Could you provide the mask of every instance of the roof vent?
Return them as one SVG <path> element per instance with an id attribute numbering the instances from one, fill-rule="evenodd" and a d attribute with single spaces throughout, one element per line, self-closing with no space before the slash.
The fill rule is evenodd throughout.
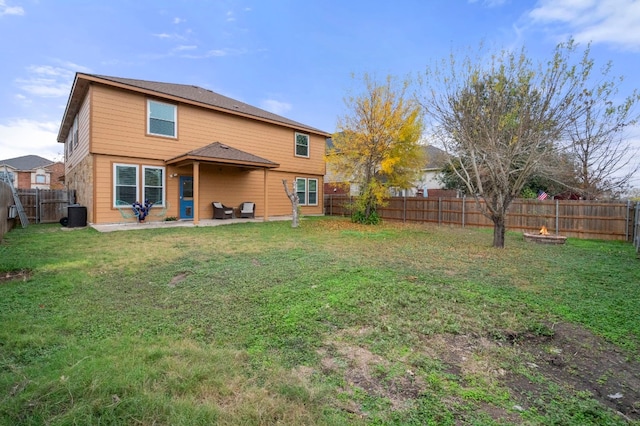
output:
<path id="1" fill-rule="evenodd" d="M 228 149 L 230 148 L 226 145 L 222 144 L 220 144 L 220 148 L 224 149 Z"/>

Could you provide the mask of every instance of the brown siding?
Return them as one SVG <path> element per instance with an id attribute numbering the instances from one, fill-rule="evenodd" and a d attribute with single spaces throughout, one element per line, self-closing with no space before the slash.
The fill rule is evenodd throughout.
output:
<path id="1" fill-rule="evenodd" d="M 310 134 L 310 158 L 294 157 L 294 130 L 283 127 L 183 104 L 178 105 L 178 139 L 146 135 L 146 103 L 148 98 L 142 95 L 100 86 L 92 86 L 93 100 L 92 121 L 93 131 L 92 152 L 105 154 L 166 160 L 217 141 L 279 163 L 282 170 L 324 175 L 324 136 Z"/>
<path id="2" fill-rule="evenodd" d="M 90 108 L 91 102 L 90 91 L 87 97 L 86 96 L 78 113 L 78 146 L 73 148 L 72 154 L 67 156 L 65 163 L 65 175 L 69 175 L 71 170 L 83 161 L 90 151 Z"/>
<path id="3" fill-rule="evenodd" d="M 294 129 L 284 127 L 184 104 L 178 104 L 178 139 L 146 135 L 147 96 L 94 83 L 90 90 L 91 108 L 85 98 L 81 123 L 85 123 L 84 117 L 90 117 L 85 128 L 87 141 L 95 160 L 95 198 L 93 206 L 96 212 L 91 216 L 94 223 L 120 222 L 124 219 L 113 205 L 113 163 L 164 166 L 165 161 L 214 142 L 222 142 L 234 148 L 248 152 L 280 164 L 279 168 L 268 172 L 269 216 L 291 215 L 291 206 L 282 186 L 282 179 L 287 178 L 290 184 L 297 177 L 318 178 L 318 199 L 322 200 L 322 178 L 325 172 L 324 155 L 325 138 L 321 135 L 310 134 L 310 159 L 294 156 Z M 200 202 L 197 208 L 201 219 L 212 218 L 211 202 L 218 201 L 236 207 L 243 201 L 256 202 L 256 216 L 265 216 L 264 173 L 263 169 L 251 170 L 200 163 Z M 166 167 L 166 197 L 169 204 L 167 216 L 179 216 L 179 177 L 171 177 L 175 172 L 179 175 L 193 175 L 193 168 L 189 165 L 181 167 Z M 322 214 L 323 208 L 321 201 L 317 206 L 302 206 L 302 214 Z M 80 189 L 69 185 L 70 189 Z"/>
<path id="4" fill-rule="evenodd" d="M 97 214 L 96 223 L 109 223 L 120 222 L 124 220 L 118 209 L 113 206 L 113 170 L 114 164 L 125 164 L 134 165 L 139 167 L 139 185 L 142 185 L 142 170 L 141 166 L 165 166 L 162 161 L 152 161 L 148 159 L 95 155 L 95 177 L 96 187 L 101 189 L 95 193 L 95 207 Z M 169 208 L 167 211 L 167 216 L 177 216 L 177 196 L 172 200 L 170 194 L 177 194 L 178 186 L 178 178 L 170 178 L 166 177 L 166 182 L 167 186 L 166 191 L 169 204 Z M 171 168 L 166 168 L 165 174 L 175 173 L 177 169 Z"/>

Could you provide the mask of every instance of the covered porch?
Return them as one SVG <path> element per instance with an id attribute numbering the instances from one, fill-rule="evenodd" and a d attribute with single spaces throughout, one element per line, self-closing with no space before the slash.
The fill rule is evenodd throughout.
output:
<path id="1" fill-rule="evenodd" d="M 167 178 L 176 180 L 170 187 L 173 193 L 177 188 L 179 218 L 192 220 L 193 225 L 198 225 L 204 220 L 211 220 L 212 216 L 206 213 L 211 207 L 212 202 L 230 203 L 235 207 L 241 202 L 258 202 L 261 215 L 255 215 L 265 222 L 269 217 L 270 196 L 268 182 L 269 170 L 278 168 L 280 164 L 218 142 L 193 150 L 165 161 L 169 169 L 174 171 Z M 176 194 L 166 196 L 175 199 Z M 242 219 L 245 223 L 248 219 Z"/>

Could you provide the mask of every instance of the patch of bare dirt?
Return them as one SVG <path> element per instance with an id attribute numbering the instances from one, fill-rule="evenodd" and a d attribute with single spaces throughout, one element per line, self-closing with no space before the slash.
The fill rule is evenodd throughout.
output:
<path id="1" fill-rule="evenodd" d="M 187 278 L 189 274 L 185 272 L 183 272 L 173 277 L 171 281 L 169 282 L 168 286 L 171 287 L 176 287 L 176 286 Z"/>
<path id="2" fill-rule="evenodd" d="M 439 335 L 425 336 L 420 347 L 414 349 L 422 351 L 429 357 L 440 361 L 447 373 L 459 377 L 461 385 L 465 386 L 465 377 L 482 377 L 489 383 L 508 389 L 516 405 L 511 410 L 490 404 L 481 403 L 477 409 L 496 420 L 517 424 L 522 420 L 516 411 L 530 409 L 538 398 L 548 396 L 549 384 L 554 382 L 570 396 L 580 392 L 587 392 L 602 404 L 619 413 L 621 417 L 631 422 L 640 420 L 640 364 L 624 354 L 621 350 L 581 327 L 567 323 L 549 325 L 550 332 L 543 335 L 531 333 L 519 334 L 508 331 L 501 336 Z M 351 393 L 354 388 L 359 388 L 371 395 L 387 398 L 395 409 L 404 409 L 415 399 L 428 390 L 428 384 L 408 370 L 403 374 L 385 374 L 392 370 L 392 362 L 362 347 L 351 344 L 346 332 L 344 339 L 332 340 L 320 351 L 322 369 L 325 373 L 342 375 L 345 381 L 345 393 Z M 362 416 L 366 416 L 354 401 L 343 402 L 345 410 Z M 451 408 L 463 402 L 451 400 Z M 459 420 L 464 422 L 465 413 L 461 411 Z M 514 365 L 513 370 L 505 365 Z"/>
<path id="3" fill-rule="evenodd" d="M 628 420 L 640 420 L 640 363 L 633 361 L 618 348 L 583 328 L 569 323 L 560 323 L 553 326 L 553 336 L 542 338 L 535 336 L 525 337 L 514 343 L 521 351 L 530 355 L 533 360 L 529 363 L 529 367 L 555 383 L 580 391 L 586 391 L 603 404 L 618 412 Z M 509 373 L 505 381 L 516 394 L 535 394 L 540 391 L 539 385 L 532 383 L 524 377 Z"/>
<path id="4" fill-rule="evenodd" d="M 502 346 L 514 347 L 516 356 L 532 376 L 539 375 L 573 393 L 579 391 L 587 392 L 602 404 L 611 408 L 627 420 L 640 420 L 640 363 L 633 361 L 618 348 L 580 326 L 567 323 L 559 323 L 549 327 L 554 332 L 547 336 L 528 333 L 523 335 L 507 332 L 499 340 L 465 335 L 448 335 L 430 336 L 424 340 L 426 353 L 442 361 L 448 373 L 463 377 L 468 373 L 479 374 L 508 388 L 513 398 L 519 401 L 523 409 L 529 408 L 528 402 L 546 393 L 549 384 L 538 380 L 532 381 L 525 375 L 497 367 L 495 360 L 502 356 L 497 354 Z"/>
<path id="5" fill-rule="evenodd" d="M 17 280 L 26 281 L 30 278 L 31 272 L 27 270 L 15 270 L 13 271 L 0 272 L 0 284 L 8 282 Z"/>
<path id="6" fill-rule="evenodd" d="M 351 345 L 345 342 L 332 342 L 330 349 L 324 349 L 320 350 L 322 370 L 326 373 L 342 373 L 348 387 L 344 389 L 346 393 L 351 393 L 354 386 L 363 390 L 368 394 L 388 399 L 394 409 L 401 409 L 406 407 L 407 402 L 417 398 L 425 388 L 425 382 L 409 370 L 400 375 L 396 374 L 389 374 L 390 362 L 364 348 Z M 346 410 L 360 415 L 364 415 L 355 404 L 351 404 Z"/>

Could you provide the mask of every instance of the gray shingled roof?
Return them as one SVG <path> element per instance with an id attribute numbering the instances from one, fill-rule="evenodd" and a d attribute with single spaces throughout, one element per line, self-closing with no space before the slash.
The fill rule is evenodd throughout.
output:
<path id="1" fill-rule="evenodd" d="M 447 161 L 447 156 L 446 152 L 441 149 L 431 145 L 427 145 L 422 147 L 425 156 L 427 161 L 425 165 L 425 169 L 439 169 L 443 168 Z M 333 142 L 332 138 L 326 138 L 326 149 L 327 151 L 333 148 Z"/>
<path id="2" fill-rule="evenodd" d="M 0 160 L 0 165 L 5 165 L 12 167 L 17 170 L 22 171 L 26 171 L 35 169 L 41 167 L 45 167 L 53 164 L 53 161 L 44 158 L 36 155 L 27 155 L 25 156 L 17 157 L 4 160 Z"/>
<path id="3" fill-rule="evenodd" d="M 309 130 L 323 134 L 327 133 L 326 132 L 247 104 L 197 86 L 191 85 L 158 82 L 117 77 L 87 74 L 94 77 L 138 88 L 144 89 L 193 101 L 230 111 L 234 113 L 240 113 L 249 115 L 263 119 L 281 123 L 304 130 Z"/>
<path id="4" fill-rule="evenodd" d="M 427 159 L 427 163 L 425 166 L 426 169 L 439 169 L 443 168 L 447 161 L 447 156 L 446 152 L 441 149 L 431 145 L 429 145 L 423 148 Z"/>
<path id="5" fill-rule="evenodd" d="M 240 164 L 270 168 L 278 167 L 279 164 L 255 155 L 229 146 L 219 142 L 215 142 L 206 146 L 185 153 L 167 161 L 167 163 L 171 163 L 175 161 L 187 160 L 196 158 L 233 164 Z"/>

